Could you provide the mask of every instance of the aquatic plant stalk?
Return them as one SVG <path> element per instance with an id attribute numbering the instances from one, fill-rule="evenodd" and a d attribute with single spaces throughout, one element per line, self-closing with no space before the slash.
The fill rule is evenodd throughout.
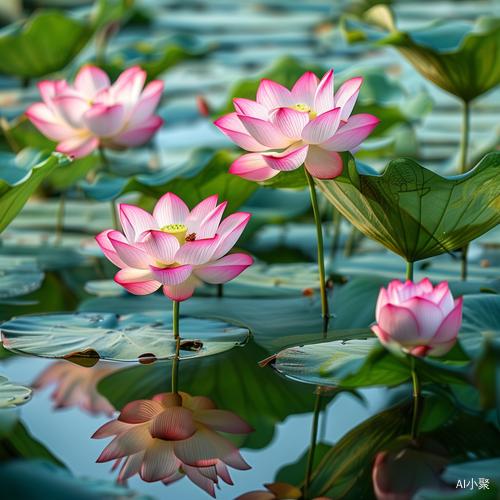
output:
<path id="1" fill-rule="evenodd" d="M 316 193 L 314 181 L 307 169 L 304 169 L 305 174 L 309 185 L 311 198 L 316 227 L 317 237 L 320 286 L 322 306 L 323 328 L 323 333 L 327 332 L 329 317 L 329 311 L 326 284 L 324 260 L 324 252 L 322 232 L 321 218 Z"/>
<path id="2" fill-rule="evenodd" d="M 57 214 L 56 225 L 55 229 L 56 231 L 56 243 L 61 242 L 63 234 L 64 224 L 64 219 L 66 203 L 66 190 L 61 192 L 59 202 Z"/>
<path id="3" fill-rule="evenodd" d="M 179 310 L 180 302 L 173 300 L 173 327 L 174 339 L 176 339 L 176 350 L 175 357 L 173 361 L 172 370 L 172 393 L 177 394 L 178 392 L 178 383 L 179 361 L 180 335 L 179 332 Z"/>
<path id="4" fill-rule="evenodd" d="M 120 229 L 120 223 L 119 225 L 118 215 L 115 202 L 114 200 L 110 200 L 110 210 L 113 228 L 113 229 L 118 230 Z M 98 147 L 99 153 L 100 162 L 99 169 L 107 171 L 109 170 L 109 162 L 104 151 L 104 147 Z"/>
<path id="5" fill-rule="evenodd" d="M 306 468 L 305 480 L 304 485 L 304 498 L 307 498 L 307 493 L 309 486 L 310 482 L 310 478 L 312 471 L 317 438 L 318 424 L 319 416 L 321 408 L 321 387 L 318 387 L 318 393 L 316 399 L 313 416 L 313 420 L 311 434 L 311 441 L 308 456 Z"/>
<path id="6" fill-rule="evenodd" d="M 413 281 L 414 269 L 414 263 L 412 262 L 407 262 L 407 268 L 406 279 L 410 281 Z"/>
<path id="7" fill-rule="evenodd" d="M 420 387 L 418 379 L 415 368 L 415 357 L 411 355 L 411 362 L 412 376 L 414 391 L 414 408 L 412 424 L 411 433 L 412 439 L 416 439 L 418 435 L 419 406 L 420 394 Z"/>
<path id="8" fill-rule="evenodd" d="M 459 175 L 468 172 L 467 156 L 469 137 L 470 113 L 469 101 L 462 101 L 462 132 L 460 148 L 460 154 Z M 467 277 L 467 261 L 468 245 L 466 245 L 462 247 L 461 256 L 461 278 L 464 282 Z"/>

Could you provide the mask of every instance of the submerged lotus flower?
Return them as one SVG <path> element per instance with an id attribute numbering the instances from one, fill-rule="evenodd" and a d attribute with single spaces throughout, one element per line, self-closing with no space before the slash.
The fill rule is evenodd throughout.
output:
<path id="1" fill-rule="evenodd" d="M 381 452 L 377 455 L 372 472 L 373 487 L 377 500 L 411 500 L 418 490 L 422 488 L 445 491 L 451 491 L 451 487 L 444 482 L 440 477 L 449 462 L 448 453 L 439 443 L 427 439 L 421 443 L 410 442 L 405 438 L 401 438 L 395 450 Z"/>
<path id="2" fill-rule="evenodd" d="M 92 437 L 98 439 L 116 436 L 103 451 L 96 462 L 105 462 L 117 459 L 116 468 L 121 464 L 121 459 L 126 457 L 117 480 L 123 481 L 137 473 L 147 482 L 161 481 L 166 485 L 187 475 L 193 482 L 215 497 L 214 487 L 219 477 L 228 484 L 233 484 L 226 466 L 245 471 L 250 468 L 234 445 L 226 438 L 220 435 L 217 431 L 239 434 L 248 433 L 254 431 L 244 420 L 233 412 L 217 409 L 217 405 L 209 398 L 202 396 L 192 397 L 188 394 L 179 392 L 179 394 L 167 393 L 155 395 L 151 400 L 133 401 L 125 406 L 117 419 L 105 424 Z"/>
<path id="3" fill-rule="evenodd" d="M 135 206 L 121 204 L 119 216 L 124 233 L 113 230 L 106 230 L 95 238 L 107 258 L 121 269 L 115 276 L 115 281 L 133 294 L 144 295 L 154 292 L 162 285 L 165 295 L 176 301 L 184 301 L 192 296 L 197 279 L 213 284 L 220 284 L 231 280 L 237 276 L 254 262 L 250 256 L 238 253 L 226 255 L 236 242 L 246 226 L 251 214 L 245 213 L 234 213 L 220 223 L 227 201 L 217 206 L 217 195 L 212 196 L 199 203 L 191 212 L 183 201 L 172 193 L 166 193 L 155 206 L 153 215 Z"/>
<path id="4" fill-rule="evenodd" d="M 164 83 L 158 80 L 148 83 L 143 91 L 146 74 L 139 66 L 132 67 L 123 72 L 112 86 L 108 75 L 96 66 L 84 66 L 76 76 L 74 87 L 68 85 L 65 80 L 54 81 L 43 81 L 37 84 L 44 103 L 35 103 L 27 109 L 26 114 L 33 124 L 49 139 L 58 142 L 57 151 L 79 158 L 89 155 L 98 147 L 102 147 L 120 150 L 141 145 L 148 141 L 163 122 L 159 116 L 153 114 L 160 100 Z"/>
<path id="5" fill-rule="evenodd" d="M 385 345 L 398 347 L 416 356 L 441 356 L 447 353 L 455 343 L 462 322 L 462 297 L 454 300 L 446 281 L 434 287 L 428 279 L 424 279 L 418 285 L 408 280 L 404 284 L 397 280 L 390 283 L 387 289 L 381 288 L 376 307 L 376 316 L 377 324 L 371 327 L 374 332 Z"/>
<path id="6" fill-rule="evenodd" d="M 300 489 L 287 483 L 279 482 L 264 485 L 268 491 L 254 491 L 241 495 L 234 500 L 290 500 L 303 498 L 303 494 Z M 323 497 L 312 499 L 315 500 L 330 500 L 329 498 Z"/>
<path id="7" fill-rule="evenodd" d="M 68 407 L 76 405 L 85 410 L 92 413 L 104 413 L 111 417 L 116 410 L 108 400 L 97 391 L 97 384 L 105 377 L 116 370 L 116 366 L 111 363 L 106 363 L 101 361 L 95 366 L 91 368 L 87 368 L 67 361 L 60 361 L 52 364 L 37 378 L 33 385 L 36 389 L 42 389 L 54 383 L 58 384 L 52 395 L 55 405 L 55 409 Z"/>
<path id="8" fill-rule="evenodd" d="M 277 83 L 266 79 L 262 80 L 257 92 L 257 101 L 240 98 L 234 99 L 235 112 L 216 120 L 215 125 L 228 137 L 243 149 L 253 152 L 242 156 L 233 163 L 229 172 L 252 181 L 262 181 L 272 178 L 281 171 L 295 170 L 303 164 L 312 176 L 322 179 L 332 179 L 341 174 L 343 165 L 339 152 L 355 150 L 367 137 L 379 121 L 374 115 L 364 114 L 351 115 L 363 78 L 353 78 L 344 83 L 334 96 L 333 69 L 320 80 L 313 73 L 307 72 L 297 81 L 291 91 Z M 274 149 L 283 151 L 269 151 Z"/>

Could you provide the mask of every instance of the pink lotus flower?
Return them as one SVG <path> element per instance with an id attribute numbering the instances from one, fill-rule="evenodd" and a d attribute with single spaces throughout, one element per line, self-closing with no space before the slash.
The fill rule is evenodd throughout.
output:
<path id="1" fill-rule="evenodd" d="M 254 491 L 241 495 L 234 500 L 282 500 L 303 499 L 303 493 L 299 488 L 283 482 L 277 482 L 275 483 L 263 485 L 269 490 L 267 491 Z M 312 500 L 330 500 L 329 498 L 323 497 L 319 497 Z"/>
<path id="2" fill-rule="evenodd" d="M 112 86 L 108 75 L 96 66 L 84 66 L 76 76 L 74 87 L 68 85 L 65 80 L 54 81 L 43 81 L 37 84 L 44 103 L 35 103 L 27 109 L 26 114 L 33 124 L 49 139 L 58 142 L 57 151 L 79 158 L 89 155 L 98 147 L 102 147 L 120 150 L 141 145 L 148 141 L 163 122 L 159 116 L 153 114 L 160 100 L 164 83 L 156 80 L 149 83 L 143 88 L 147 73 L 137 65 L 124 71 Z"/>
<path id="3" fill-rule="evenodd" d="M 176 301 L 183 301 L 191 297 L 198 279 L 213 284 L 224 283 L 233 279 L 253 263 L 253 259 L 249 255 L 237 253 L 226 255 L 236 242 L 243 231 L 250 217 L 249 213 L 234 213 L 220 223 L 227 201 L 217 206 L 217 195 L 212 196 L 199 203 L 191 212 L 182 200 L 172 193 L 167 193 L 158 202 L 152 215 L 136 206 L 120 204 L 120 220 L 125 235 L 116 230 L 106 230 L 95 238 L 108 259 L 122 269 L 115 275 L 115 281 L 133 294 L 144 295 L 154 292 L 162 285 L 165 295 Z"/>
<path id="4" fill-rule="evenodd" d="M 390 283 L 387 289 L 381 288 L 376 307 L 376 316 L 377 324 L 371 327 L 374 332 L 385 345 L 398 347 L 416 356 L 441 356 L 447 353 L 455 343 L 462 322 L 462 297 L 454 300 L 446 282 L 442 282 L 434 288 L 428 279 L 424 279 L 418 285 L 408 280 L 404 284 L 397 280 Z"/>
<path id="5" fill-rule="evenodd" d="M 451 491 L 451 487 L 446 484 L 440 477 L 449 462 L 448 453 L 439 443 L 428 439 L 422 443 L 414 442 L 409 443 L 408 439 L 400 438 L 400 443 L 393 450 L 380 452 L 376 457 L 372 473 L 372 478 L 375 495 L 378 500 L 411 500 L 421 488 L 444 491 Z"/>
<path id="6" fill-rule="evenodd" d="M 178 480 L 186 475 L 196 484 L 215 497 L 214 487 L 219 477 L 228 484 L 233 484 L 226 466 L 245 471 L 250 468 L 234 445 L 226 438 L 220 435 L 217 431 L 239 434 L 253 432 L 252 428 L 240 417 L 233 412 L 217 409 L 217 405 L 209 398 L 202 396 L 192 397 L 188 394 L 180 392 L 178 394 L 168 393 L 155 395 L 151 400 L 140 400 L 131 402 L 124 407 L 118 418 L 102 426 L 92 437 L 98 439 L 116 436 L 107 446 L 96 462 L 105 462 L 117 459 L 114 469 L 121 464 L 121 459 L 126 457 L 117 480 L 123 481 L 138 473 L 143 480 L 149 482 L 162 481 L 165 485 Z"/>
<path id="7" fill-rule="evenodd" d="M 215 125 L 228 137 L 243 149 L 253 152 L 242 156 L 233 163 L 229 172 L 252 181 L 262 181 L 274 177 L 281 171 L 295 170 L 303 164 L 312 176 L 322 179 L 333 179 L 342 173 L 342 160 L 338 152 L 354 150 L 365 140 L 379 121 L 375 116 L 364 114 L 351 115 L 363 78 L 353 78 L 344 83 L 334 96 L 333 69 L 320 80 L 313 73 L 307 72 L 297 81 L 291 91 L 275 82 L 263 78 L 257 92 L 257 102 L 241 98 L 233 99 L 236 111 L 215 121 Z M 283 151 L 270 151 L 274 149 Z"/>
<path id="8" fill-rule="evenodd" d="M 58 384 L 52 395 L 55 405 L 55 409 L 63 408 L 77 405 L 84 410 L 93 413 L 104 413 L 110 417 L 114 414 L 116 410 L 107 399 L 98 392 L 97 388 L 97 384 L 105 377 L 116 370 L 116 366 L 111 363 L 106 363 L 101 361 L 95 366 L 91 368 L 87 368 L 67 361 L 60 361 L 52 364 L 37 378 L 33 385 L 37 389 L 42 389 L 54 383 Z"/>

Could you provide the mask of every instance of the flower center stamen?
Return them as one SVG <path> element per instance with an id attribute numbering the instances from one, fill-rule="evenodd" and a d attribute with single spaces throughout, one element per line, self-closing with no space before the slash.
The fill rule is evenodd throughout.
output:
<path id="1" fill-rule="evenodd" d="M 190 233 L 185 237 L 185 241 L 187 242 L 191 242 L 196 240 L 196 233 Z"/>
<path id="2" fill-rule="evenodd" d="M 310 120 L 312 120 L 317 117 L 317 113 L 311 109 L 308 105 L 301 103 L 299 103 L 293 106 L 290 106 L 290 108 L 304 113 L 308 113 L 309 115 Z"/>
<path id="3" fill-rule="evenodd" d="M 186 241 L 185 237 L 188 229 L 184 224 L 171 224 L 165 226 L 161 228 L 161 231 L 165 232 L 172 235 L 176 237 L 179 242 L 179 245 L 182 246 Z"/>

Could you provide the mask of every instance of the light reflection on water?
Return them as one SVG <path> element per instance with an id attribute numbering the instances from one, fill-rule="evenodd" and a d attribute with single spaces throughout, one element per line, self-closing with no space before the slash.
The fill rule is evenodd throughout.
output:
<path id="1" fill-rule="evenodd" d="M 53 411 L 50 396 L 53 390 L 53 386 L 35 393 L 32 401 L 20 409 L 22 420 L 32 435 L 48 447 L 54 455 L 63 461 L 76 476 L 85 476 L 98 479 L 114 480 L 117 473 L 110 474 L 111 463 L 99 464 L 94 463 L 107 441 L 97 441 L 89 438 L 95 431 L 110 419 L 104 415 L 98 416 L 86 413 L 75 407 Z M 293 463 L 302 455 L 309 445 L 312 413 L 290 416 L 281 424 L 277 425 L 272 442 L 262 450 L 241 449 L 242 456 L 253 468 L 249 471 L 229 470 L 235 486 L 225 484 L 216 492 L 218 500 L 232 500 L 237 496 L 251 490 L 260 489 L 262 484 L 272 482 L 277 471 L 288 463 Z M 362 390 L 367 403 L 365 407 L 360 401 L 348 394 L 341 394 L 327 409 L 326 416 L 322 415 L 320 422 L 320 438 L 324 432 L 325 442 L 332 444 L 348 431 L 373 414 L 382 406 L 385 391 L 381 389 Z M 136 476 L 129 480 L 129 485 L 132 490 L 159 498 L 186 499 L 210 498 L 207 494 L 186 479 L 168 486 L 157 483 L 146 483 Z M 2 362 L 2 374 L 14 382 L 29 385 L 53 362 L 43 359 L 18 357 Z M 182 390 L 182 376 L 180 384 Z"/>

